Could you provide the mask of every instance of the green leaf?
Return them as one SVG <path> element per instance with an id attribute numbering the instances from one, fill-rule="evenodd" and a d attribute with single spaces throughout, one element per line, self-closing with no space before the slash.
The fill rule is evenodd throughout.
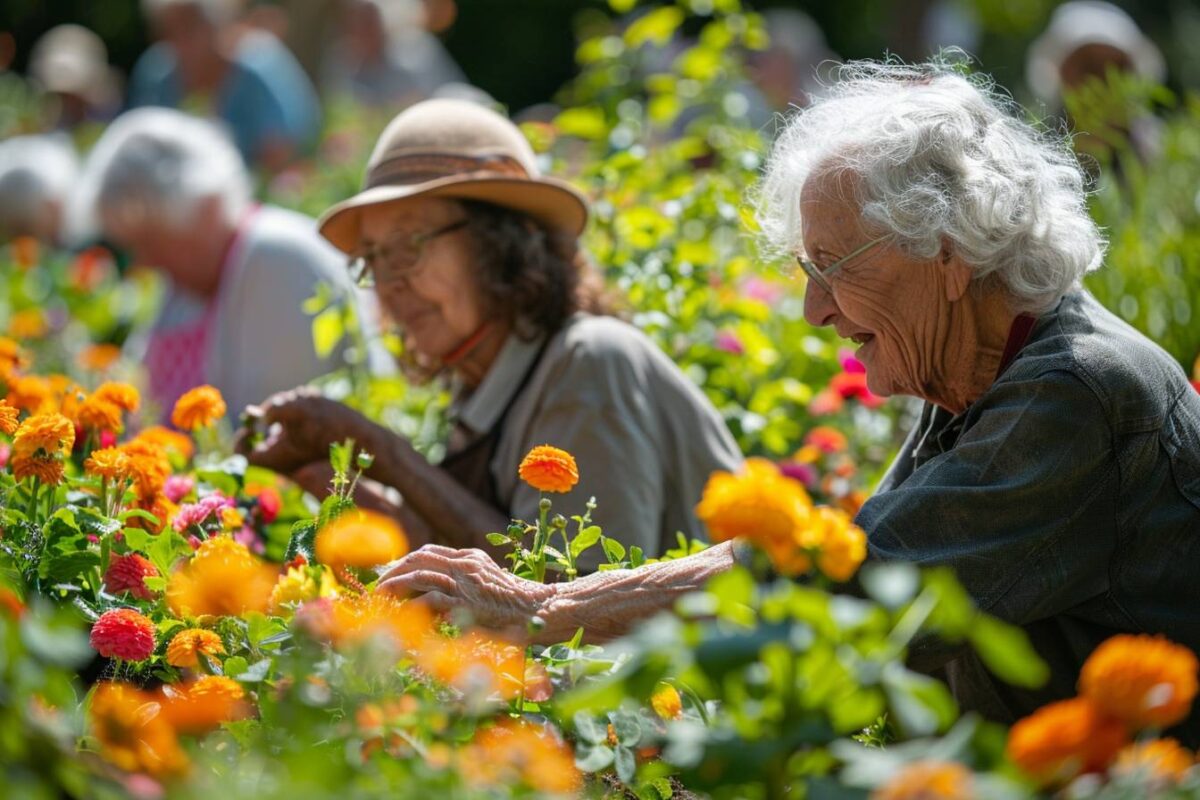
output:
<path id="1" fill-rule="evenodd" d="M 573 559 L 577 559 L 583 552 L 597 543 L 600 539 L 602 535 L 602 531 L 600 527 L 595 525 L 591 525 L 580 531 L 570 543 L 570 551 Z"/>
<path id="2" fill-rule="evenodd" d="M 626 551 L 624 546 L 617 540 L 607 537 L 602 537 L 601 541 L 604 552 L 611 563 L 621 562 L 624 559 Z"/>
<path id="3" fill-rule="evenodd" d="M 303 520 L 293 524 L 289 540 L 284 557 L 284 561 L 290 561 L 301 555 L 310 563 L 315 560 L 314 549 L 317 530 L 317 524 L 315 520 Z"/>
<path id="4" fill-rule="evenodd" d="M 640 722 L 636 714 L 628 711 L 618 711 L 611 714 L 610 718 L 619 744 L 629 747 L 634 747 L 640 742 L 642 735 L 642 730 Z"/>
<path id="5" fill-rule="evenodd" d="M 574 107 L 561 112 L 555 119 L 554 124 L 563 135 L 572 136 L 588 140 L 599 140 L 605 138 L 608 134 L 608 126 L 602 109 L 594 107 Z"/>
<path id="6" fill-rule="evenodd" d="M 635 545 L 630 547 L 629 554 L 631 566 L 634 568 L 638 568 L 646 563 L 646 558 L 643 549 L 640 547 Z"/>
<path id="7" fill-rule="evenodd" d="M 493 532 L 486 535 L 487 542 L 495 546 L 505 546 L 512 542 L 506 534 Z"/>
<path id="8" fill-rule="evenodd" d="M 624 14 L 630 11 L 636 4 L 638 0 L 608 0 L 610 8 L 617 14 Z"/>
<path id="9" fill-rule="evenodd" d="M 77 580 L 100 565 L 100 554 L 87 550 L 78 551 L 63 553 L 56 552 L 45 555 L 38 566 L 38 575 L 42 580 L 52 584 L 72 582 Z"/>
<path id="10" fill-rule="evenodd" d="M 600 744 L 607 741 L 607 728 L 588 712 L 580 711 L 575 714 L 573 718 L 575 730 L 581 740 L 595 744 Z"/>
<path id="11" fill-rule="evenodd" d="M 249 669 L 249 665 L 246 659 L 241 656 L 231 656 L 224 661 L 224 674 L 231 678 L 240 676 Z"/>
<path id="12" fill-rule="evenodd" d="M 1045 684 L 1049 677 L 1049 668 L 1033 648 L 1023 630 L 985 614 L 979 614 L 968 634 L 968 638 L 989 670 L 1009 684 L 1025 688 L 1036 688 Z"/>
<path id="13" fill-rule="evenodd" d="M 636 760 L 633 751 L 628 747 L 620 746 L 615 748 L 614 757 L 615 766 L 617 774 L 621 781 L 627 784 L 632 783 L 636 774 Z"/>
<path id="14" fill-rule="evenodd" d="M 613 763 L 614 755 L 612 749 L 605 745 L 597 745 L 593 746 L 580 746 L 577 751 L 575 763 L 578 768 L 585 772 L 598 772 L 606 768 Z"/>

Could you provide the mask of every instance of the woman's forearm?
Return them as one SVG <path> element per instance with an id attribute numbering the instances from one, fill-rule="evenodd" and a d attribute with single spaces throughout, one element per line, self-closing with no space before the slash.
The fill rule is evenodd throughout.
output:
<path id="1" fill-rule="evenodd" d="M 430 463 L 403 438 L 372 422 L 372 426 L 360 446 L 374 456 L 374 462 L 367 475 L 397 489 L 403 498 L 403 506 L 407 512 L 417 515 L 431 533 L 433 542 L 460 548 L 479 548 L 495 555 L 497 551 L 486 542 L 486 533 L 505 531 L 509 521 L 505 516 L 456 482 L 450 475 Z"/>
<path id="2" fill-rule="evenodd" d="M 636 623 L 662 610 L 669 609 L 681 595 L 698 590 L 712 577 L 733 568 L 735 561 L 732 543 L 726 542 L 685 558 L 644 566 L 638 569 L 599 572 L 570 583 L 558 584 L 539 612 L 545 626 L 535 634 L 535 642 L 549 644 L 567 640 L 582 626 L 588 642 L 602 642 L 624 634 Z"/>

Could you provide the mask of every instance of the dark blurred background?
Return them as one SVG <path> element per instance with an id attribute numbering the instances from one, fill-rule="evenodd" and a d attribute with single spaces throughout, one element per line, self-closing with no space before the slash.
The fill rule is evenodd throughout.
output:
<path id="1" fill-rule="evenodd" d="M 836 2 L 762 0 L 748 4 L 757 10 L 780 7 L 803 9 L 822 27 L 830 50 L 844 58 L 878 57 L 887 51 L 909 59 L 921 58 L 938 44 L 957 44 L 976 56 L 980 66 L 1019 95 L 1023 93 L 1024 52 L 1059 3 L 1054 0 L 844 0 Z M 573 74 L 576 32 L 589 13 L 612 13 L 604 0 L 457 0 L 457 12 L 439 36 L 471 82 L 513 110 L 549 100 Z M 0 53 L 16 70 L 24 70 L 32 43 L 56 24 L 73 22 L 95 30 L 109 48 L 109 61 L 126 75 L 149 43 L 149 33 L 139 0 L 5 0 L 0 6 L 0 30 L 6 34 Z M 1164 51 L 1170 86 L 1200 86 L 1200 49 L 1192 44 L 1200 39 L 1200 3 L 1193 0 L 1144 0 L 1140 2 L 1118 2 Z M 292 18 L 290 36 L 295 39 L 328 35 L 327 26 L 309 24 L 304 20 L 321 19 L 332 0 L 283 0 L 253 4 L 262 13 L 285 9 Z"/>

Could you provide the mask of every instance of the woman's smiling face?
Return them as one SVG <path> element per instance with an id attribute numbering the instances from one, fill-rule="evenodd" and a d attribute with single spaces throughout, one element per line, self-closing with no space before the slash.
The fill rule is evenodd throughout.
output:
<path id="1" fill-rule="evenodd" d="M 399 280 L 389 275 L 389 269 L 407 266 L 393 264 L 385 254 L 376 259 L 375 284 L 379 301 L 389 316 L 404 332 L 407 341 L 424 357 L 439 360 L 450 354 L 482 326 L 487 319 L 487 310 L 476 277 L 476 257 L 468 231 L 459 228 L 428 239 L 419 248 L 419 257 Z M 465 219 L 466 212 L 460 204 L 452 200 L 426 197 L 379 206 L 370 206 L 362 209 L 360 243 L 364 250 L 379 249 L 387 252 L 389 243 L 421 237 Z"/>
<path id="2" fill-rule="evenodd" d="M 961 295 L 970 279 L 970 269 L 942 263 L 940 259 L 913 259 L 890 241 L 885 241 L 846 261 L 828 280 L 833 292 L 827 292 L 810 279 L 805 294 L 805 317 L 813 326 L 833 326 L 839 335 L 860 344 L 856 355 L 866 368 L 869 389 L 879 395 L 906 394 L 936 399 L 943 370 L 947 303 Z M 822 270 L 879 236 L 879 231 L 866 228 L 855 199 L 853 176 L 846 172 L 815 172 L 806 183 L 800 198 L 805 255 Z"/>

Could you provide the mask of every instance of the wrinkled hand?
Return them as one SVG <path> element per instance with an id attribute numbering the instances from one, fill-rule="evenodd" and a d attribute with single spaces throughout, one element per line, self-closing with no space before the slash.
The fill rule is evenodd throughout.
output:
<path id="1" fill-rule="evenodd" d="M 364 436 L 369 424 L 365 417 L 341 403 L 322 396 L 318 391 L 307 386 L 271 395 L 261 406 L 249 406 L 245 412 L 265 428 L 265 435 L 261 442 L 254 443 L 255 429 L 244 427 L 238 431 L 235 444 L 237 451 L 247 457 L 250 463 L 284 473 L 293 473 L 314 462 L 328 461 L 330 444 L 348 438 L 354 438 L 361 443 L 360 436 Z"/>
<path id="2" fill-rule="evenodd" d="M 463 550 L 437 545 L 427 545 L 391 565 L 381 577 L 376 589 L 404 597 L 415 596 L 436 612 L 449 613 L 457 610 L 468 613 L 476 624 L 504 631 L 515 637 L 525 637 L 531 620 L 542 612 L 546 603 L 555 593 L 555 587 L 517 577 L 503 569 L 482 550 L 474 549 Z"/>

